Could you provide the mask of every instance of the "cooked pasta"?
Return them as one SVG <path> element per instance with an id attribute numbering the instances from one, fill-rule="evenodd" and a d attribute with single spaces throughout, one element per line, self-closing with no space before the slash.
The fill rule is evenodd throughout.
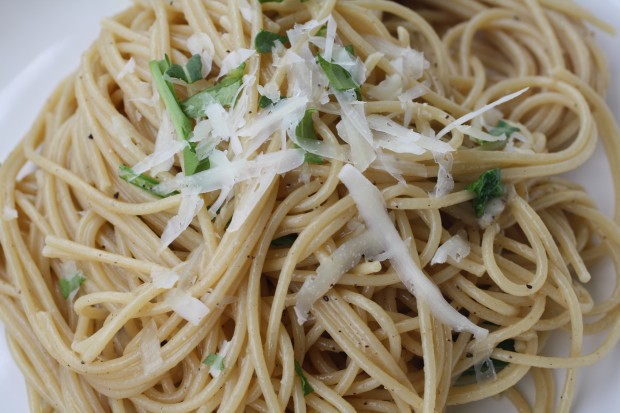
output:
<path id="1" fill-rule="evenodd" d="M 620 132 L 605 100 L 609 71 L 588 25 L 612 29 L 572 3 L 555 0 L 456 0 L 452 1 L 318 0 L 299 1 L 137 0 L 131 8 L 103 22 L 100 37 L 83 55 L 79 69 L 59 86 L 28 133 L 0 168 L 1 198 L 0 314 L 14 358 L 25 375 L 32 412 L 433 412 L 503 394 L 522 412 L 571 411 L 578 368 L 597 362 L 616 345 L 620 334 L 618 273 L 620 264 L 620 216 L 606 218 L 582 187 L 560 176 L 588 160 L 600 137 L 611 167 L 616 205 L 620 195 Z M 588 291 L 594 263 L 612 261 L 615 281 L 600 301 Z M 561 331 L 569 342 L 567 356 L 554 356 L 544 344 Z M 598 333 L 603 339 L 595 352 L 584 352 L 584 336 Z M 529 398 L 517 384 L 529 375 L 536 392 Z M 563 381 L 555 382 L 552 369 L 564 369 Z"/>

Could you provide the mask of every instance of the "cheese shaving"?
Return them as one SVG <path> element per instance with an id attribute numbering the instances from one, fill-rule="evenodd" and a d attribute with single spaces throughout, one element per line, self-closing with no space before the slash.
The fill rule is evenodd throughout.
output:
<path id="1" fill-rule="evenodd" d="M 222 62 L 222 65 L 220 69 L 220 72 L 217 78 L 218 79 L 224 76 L 234 69 L 238 67 L 243 63 L 256 54 L 256 51 L 253 49 L 249 49 L 239 48 L 232 52 L 227 55 Z"/>
<path id="2" fill-rule="evenodd" d="M 342 275 L 356 266 L 363 256 L 375 256 L 383 251 L 382 246 L 377 240 L 371 231 L 364 231 L 363 233 L 345 242 L 336 249 L 327 259 L 323 260 L 317 269 L 316 277 L 312 278 L 307 278 L 296 296 L 296 301 L 294 309 L 297 316 L 297 320 L 300 325 L 306 322 L 308 318 L 308 314 L 314 302 L 327 293 L 333 286 L 337 284 Z"/>
<path id="3" fill-rule="evenodd" d="M 457 263 L 469 255 L 471 248 L 469 244 L 458 234 L 449 239 L 437 249 L 431 261 L 431 265 L 446 263 L 449 257 Z"/>
<path id="4" fill-rule="evenodd" d="M 201 72 L 204 79 L 210 74 L 212 68 L 213 57 L 215 54 L 215 50 L 214 45 L 210 37 L 205 33 L 195 33 L 187 39 L 187 47 L 192 55 L 198 54 L 200 56 L 202 64 L 202 68 Z"/>
<path id="5" fill-rule="evenodd" d="M 166 289 L 171 289 L 177 282 L 180 278 L 178 274 L 171 270 L 163 268 L 155 269 L 151 272 L 151 279 L 153 283 L 157 288 Z"/>
<path id="6" fill-rule="evenodd" d="M 461 117 L 451 122 L 447 125 L 438 133 L 437 138 L 439 139 L 453 130 L 459 126 L 464 124 L 469 121 L 502 104 L 509 101 L 514 99 L 526 92 L 530 88 L 528 87 L 516 92 L 503 97 L 499 99 Z"/>
<path id="7" fill-rule="evenodd" d="M 388 254 L 390 262 L 409 292 L 428 304 L 434 317 L 457 331 L 465 331 L 473 333 L 477 340 L 484 339 L 488 334 L 488 330 L 479 327 L 462 315 L 446 302 L 438 288 L 422 271 L 414 261 L 409 250 L 397 231 L 388 214 L 381 192 L 356 169 L 349 165 L 345 165 L 339 175 L 340 180 L 345 184 L 369 230 L 374 234 L 378 241 Z"/>
<path id="8" fill-rule="evenodd" d="M 200 300 L 194 297 L 187 292 L 178 288 L 173 288 L 165 296 L 165 303 L 170 306 L 171 309 L 184 319 L 191 323 L 193 325 L 198 325 L 203 318 L 210 312 L 209 308 Z"/>

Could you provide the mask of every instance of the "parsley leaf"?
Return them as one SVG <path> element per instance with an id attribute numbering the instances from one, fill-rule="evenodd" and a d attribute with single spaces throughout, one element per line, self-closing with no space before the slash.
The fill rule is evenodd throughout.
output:
<path id="1" fill-rule="evenodd" d="M 175 192 L 168 194 L 162 194 L 157 191 L 153 188 L 161 183 L 159 181 L 149 176 L 143 174 L 137 175 L 132 169 L 125 165 L 120 164 L 119 169 L 119 177 L 125 181 L 146 191 L 157 197 L 163 198 L 168 196 L 178 194 Z"/>
<path id="2" fill-rule="evenodd" d="M 220 371 L 225 369 L 224 359 L 221 355 L 213 353 L 211 353 L 201 362 L 204 364 L 212 367 L 214 366 Z"/>
<path id="3" fill-rule="evenodd" d="M 341 66 L 327 61 L 321 55 L 317 55 L 317 62 L 326 75 L 331 85 L 335 90 L 340 91 L 354 90 L 358 100 L 361 100 L 361 92 L 360 85 L 357 84 L 348 71 Z"/>
<path id="4" fill-rule="evenodd" d="M 274 105 L 274 102 L 269 98 L 267 96 L 261 95 L 258 102 L 258 105 L 260 109 L 264 109 L 272 105 Z M 286 99 L 286 97 L 284 96 L 280 96 L 280 100 Z"/>
<path id="5" fill-rule="evenodd" d="M 167 69 L 164 75 L 164 78 L 168 77 L 178 79 L 183 81 L 188 84 L 190 84 L 202 79 L 202 62 L 199 54 L 194 54 L 188 61 L 186 65 L 184 66 L 173 64 Z"/>
<path id="6" fill-rule="evenodd" d="M 315 109 L 307 109 L 302 119 L 296 128 L 295 133 L 299 139 L 305 139 L 318 140 L 314 127 L 314 123 L 312 118 L 312 114 L 317 111 Z M 322 157 L 312 153 L 306 152 L 305 155 L 305 161 L 309 163 L 322 164 L 324 161 Z"/>
<path id="7" fill-rule="evenodd" d="M 326 37 L 327 33 L 327 24 L 323 24 L 316 33 L 316 36 L 319 37 Z"/>
<path id="8" fill-rule="evenodd" d="M 300 380 L 302 389 L 304 396 L 306 396 L 314 392 L 314 389 L 307 380 L 305 376 L 301 366 L 297 360 L 295 360 L 295 371 Z"/>
<path id="9" fill-rule="evenodd" d="M 80 288 L 80 287 L 86 280 L 82 273 L 78 271 L 73 277 L 69 278 L 62 278 L 59 280 L 59 284 L 62 296 L 65 300 L 69 298 L 72 293 Z"/>
<path id="10" fill-rule="evenodd" d="M 246 64 L 242 63 L 241 65 L 231 71 L 226 75 L 216 84 L 200 92 L 181 102 L 181 106 L 184 113 L 188 116 L 195 119 L 207 116 L 204 110 L 207 105 L 217 102 L 223 106 L 231 106 L 233 103 L 241 86 Z"/>
<path id="11" fill-rule="evenodd" d="M 279 41 L 283 44 L 288 42 L 288 38 L 279 34 L 271 32 L 265 30 L 261 30 L 257 35 L 255 39 L 255 49 L 260 53 L 271 53 L 276 41 Z"/>
<path id="12" fill-rule="evenodd" d="M 493 136 L 501 136 L 505 134 L 506 138 L 510 138 L 513 133 L 520 131 L 520 128 L 515 127 L 509 124 L 504 120 L 500 120 L 495 127 L 490 129 L 488 133 Z"/>
<path id="13" fill-rule="evenodd" d="M 294 233 L 287 235 L 272 240 L 271 245 L 277 247 L 288 247 L 290 248 L 298 237 L 298 234 Z"/>
<path id="14" fill-rule="evenodd" d="M 504 188 L 501 179 L 501 170 L 497 168 L 483 173 L 475 182 L 471 183 L 466 186 L 467 190 L 476 194 L 476 196 L 473 201 L 473 205 L 477 218 L 481 218 L 487 205 L 492 199 L 497 198 L 503 195 Z"/>
<path id="15" fill-rule="evenodd" d="M 343 48 L 349 53 L 350 56 L 354 57 L 355 55 L 355 50 L 353 45 L 351 44 L 347 45 Z"/>
<path id="16" fill-rule="evenodd" d="M 179 139 L 188 140 L 193 130 L 193 124 L 190 118 L 188 118 L 180 106 L 172 83 L 168 81 L 164 78 L 164 74 L 170 69 L 171 65 L 168 55 L 164 59 L 159 61 L 155 60 L 150 62 L 149 67 L 154 81 L 166 108 Z M 187 176 L 194 174 L 199 163 L 194 148 L 191 146 L 184 149 L 184 171 Z"/>

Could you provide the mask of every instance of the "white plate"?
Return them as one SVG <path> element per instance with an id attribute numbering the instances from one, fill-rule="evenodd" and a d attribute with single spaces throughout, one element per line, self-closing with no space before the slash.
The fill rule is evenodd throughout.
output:
<path id="1" fill-rule="evenodd" d="M 128 4 L 128 0 L 22 0 L 18 1 L 3 1 L 0 14 L 0 54 L 3 58 L 0 68 L 0 160 L 4 159 L 28 129 L 45 101 L 58 83 L 78 65 L 80 55 L 97 35 L 100 19 L 121 10 Z M 600 410 L 615 411 L 620 408 L 620 345 L 603 362 L 582 370 L 579 375 L 577 398 L 572 411 L 587 412 Z M 0 399 L 3 412 L 28 412 L 27 397 L 23 377 L 13 362 L 4 337 L 4 330 L 0 324 Z M 592 160 L 571 176 L 586 186 L 603 210 L 610 216 L 613 209 L 610 178 L 603 152 L 599 149 Z M 617 48 L 618 40 L 606 35 L 599 35 L 599 40 L 607 52 L 614 76 L 609 102 L 620 120 L 620 55 Z M 620 0 L 578 0 L 579 3 L 586 5 L 600 17 L 613 24 L 620 30 Z M 465 412 L 498 411 L 499 405 L 485 402 L 484 406 L 472 406 L 450 410 L 454 412 Z"/>

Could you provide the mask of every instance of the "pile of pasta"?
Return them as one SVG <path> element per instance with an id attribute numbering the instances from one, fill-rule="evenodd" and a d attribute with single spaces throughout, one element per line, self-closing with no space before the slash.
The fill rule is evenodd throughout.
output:
<path id="1" fill-rule="evenodd" d="M 503 394 L 522 412 L 570 411 L 579 367 L 595 363 L 613 348 L 620 335 L 618 275 L 620 236 L 617 221 L 602 214 L 584 188 L 559 176 L 582 165 L 591 156 L 600 138 L 609 161 L 617 204 L 620 181 L 620 134 L 605 99 L 609 78 L 606 62 L 587 24 L 609 27 L 572 3 L 558 0 L 457 0 L 453 1 L 315 0 L 299 1 L 137 0 L 131 8 L 102 22 L 100 38 L 84 53 L 79 69 L 58 87 L 31 129 L 0 168 L 1 198 L 0 318 L 6 327 L 10 348 L 26 379 L 32 412 L 431 412 Z M 589 269 L 606 259 L 612 262 L 606 296 L 596 301 L 588 289 L 598 275 Z M 568 342 L 568 355 L 556 357 L 545 344 L 559 331 Z M 590 353 L 583 349 L 586 334 L 602 334 L 601 347 Z M 535 394 L 527 396 L 518 385 L 526 375 L 534 382 Z M 564 369 L 557 383 L 552 369 Z"/>

